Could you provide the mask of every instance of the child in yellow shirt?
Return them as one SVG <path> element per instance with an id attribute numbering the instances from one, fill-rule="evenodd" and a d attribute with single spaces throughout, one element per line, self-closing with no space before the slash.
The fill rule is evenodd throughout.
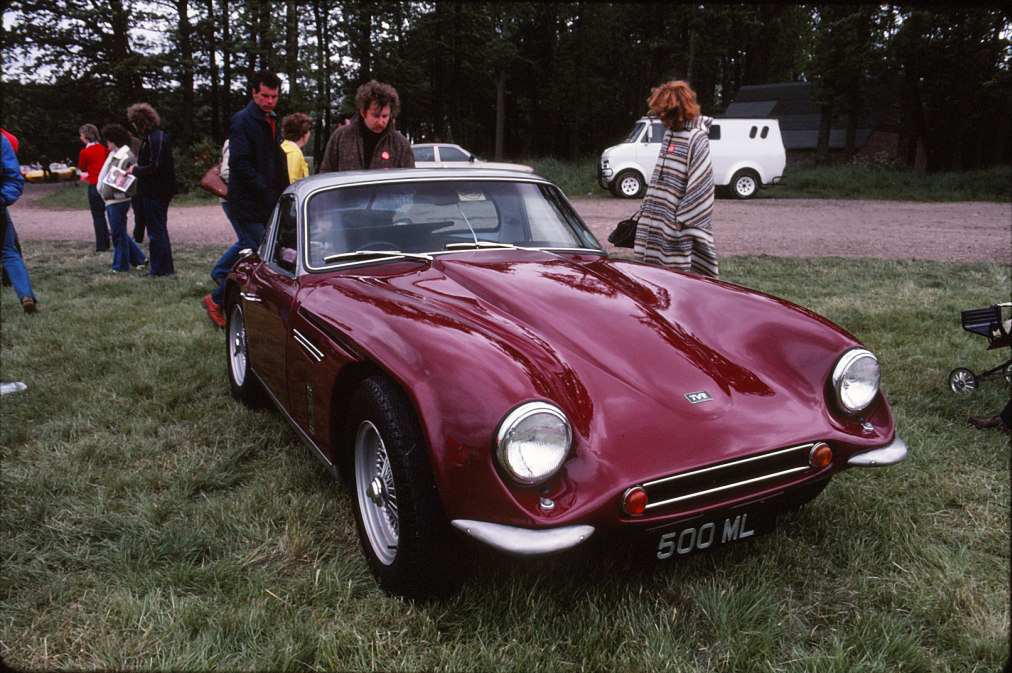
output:
<path id="1" fill-rule="evenodd" d="M 302 152 L 302 148 L 308 140 L 312 126 L 312 121 L 308 116 L 302 113 L 294 113 L 282 119 L 282 132 L 284 139 L 281 145 L 286 154 L 290 183 L 309 175 L 308 167 Z"/>

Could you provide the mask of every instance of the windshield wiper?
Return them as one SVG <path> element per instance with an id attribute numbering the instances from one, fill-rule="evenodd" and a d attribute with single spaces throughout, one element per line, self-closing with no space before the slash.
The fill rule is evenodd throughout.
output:
<path id="1" fill-rule="evenodd" d="M 487 241 L 476 240 L 471 242 L 448 243 L 443 247 L 447 250 L 486 249 L 484 248 L 495 249 L 516 249 L 516 245 Z"/>
<path id="2" fill-rule="evenodd" d="M 343 260 L 378 258 L 388 257 L 391 258 L 404 258 L 431 263 L 433 258 L 426 254 L 410 253 L 394 250 L 360 250 L 356 251 L 341 253 L 326 256 L 323 260 L 325 264 Z"/>

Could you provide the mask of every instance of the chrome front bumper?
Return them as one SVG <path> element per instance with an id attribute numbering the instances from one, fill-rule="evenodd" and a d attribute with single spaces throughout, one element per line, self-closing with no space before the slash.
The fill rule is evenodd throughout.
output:
<path id="1" fill-rule="evenodd" d="M 594 527 L 589 525 L 577 525 L 546 529 L 526 529 L 494 523 L 470 520 L 452 520 L 452 525 L 468 535 L 498 550 L 520 555 L 538 555 L 562 551 L 574 547 L 588 539 L 595 531 Z"/>
<path id="2" fill-rule="evenodd" d="M 906 458 L 908 451 L 907 446 L 897 434 L 891 443 L 882 447 L 854 455 L 848 460 L 848 465 L 854 467 L 877 467 L 893 465 L 902 461 Z"/>

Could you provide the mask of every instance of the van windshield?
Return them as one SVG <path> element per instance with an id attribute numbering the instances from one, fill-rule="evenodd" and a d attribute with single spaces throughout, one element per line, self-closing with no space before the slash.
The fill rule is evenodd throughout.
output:
<path id="1" fill-rule="evenodd" d="M 637 141 L 643 130 L 645 123 L 643 122 L 637 122 L 633 128 L 622 142 L 625 143 L 632 143 Z"/>

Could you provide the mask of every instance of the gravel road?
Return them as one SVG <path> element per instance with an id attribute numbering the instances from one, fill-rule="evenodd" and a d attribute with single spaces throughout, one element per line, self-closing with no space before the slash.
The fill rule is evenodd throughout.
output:
<path id="1" fill-rule="evenodd" d="M 776 199 L 765 196 L 749 201 L 717 199 L 713 217 L 715 241 L 719 257 L 755 254 L 797 257 L 857 257 L 964 262 L 1012 262 L 1012 204 L 983 202 L 934 203 L 879 201 Z M 56 186 L 27 184 L 22 198 L 11 209 L 11 217 L 22 240 L 93 240 L 93 228 L 87 211 L 53 211 L 36 207 L 36 200 Z M 169 207 L 169 235 L 172 242 L 229 245 L 234 241 L 234 234 L 219 206 Z M 605 248 L 614 251 L 606 237 L 617 222 L 635 212 L 639 202 L 608 197 L 575 197 L 570 200 Z"/>

